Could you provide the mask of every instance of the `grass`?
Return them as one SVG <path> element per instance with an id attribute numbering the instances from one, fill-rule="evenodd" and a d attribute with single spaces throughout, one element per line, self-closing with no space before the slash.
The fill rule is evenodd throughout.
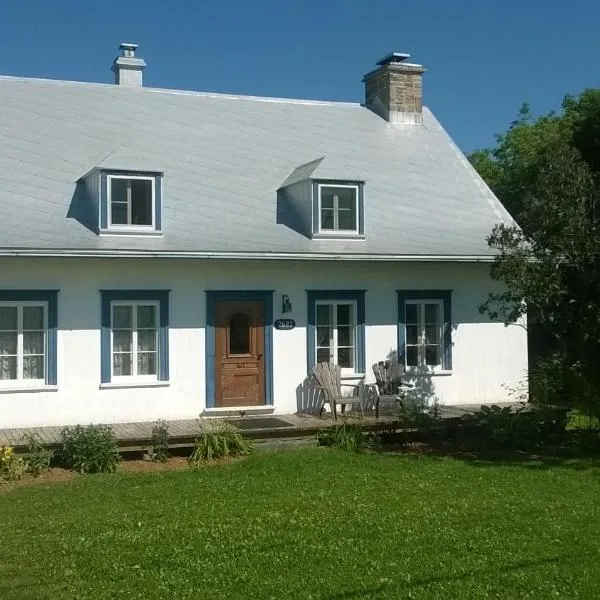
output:
<path id="1" fill-rule="evenodd" d="M 469 463 L 456 460 L 353 453 L 324 448 L 258 454 L 230 464 L 197 470 L 82 476 L 70 482 L 22 487 L 0 494 L 0 596 L 3 600 L 138 599 L 347 599 L 600 598 L 598 563 L 600 556 L 600 470 L 590 462 L 552 467 L 536 464 L 518 465 Z"/>

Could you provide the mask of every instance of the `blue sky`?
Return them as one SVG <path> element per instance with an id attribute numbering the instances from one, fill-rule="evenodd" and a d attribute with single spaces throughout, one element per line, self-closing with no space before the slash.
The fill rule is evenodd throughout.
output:
<path id="1" fill-rule="evenodd" d="M 492 144 L 494 134 L 505 130 L 523 101 L 529 101 L 537 114 L 558 107 L 565 92 L 576 93 L 587 87 L 600 87 L 600 0 L 421 0 L 409 3 L 387 0 L 231 0 L 219 2 L 168 0 L 76 1 L 0 0 L 0 74 L 105 82 L 113 80 L 109 68 L 121 41 L 137 42 L 148 64 L 144 83 L 151 86 L 258 95 L 351 101 L 363 101 L 362 76 L 384 55 L 393 50 L 411 52 L 411 59 L 427 67 L 424 84 L 425 100 L 464 151 Z"/>

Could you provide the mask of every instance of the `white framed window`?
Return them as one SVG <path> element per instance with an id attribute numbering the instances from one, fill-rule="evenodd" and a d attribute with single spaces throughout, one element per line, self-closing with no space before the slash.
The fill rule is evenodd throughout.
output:
<path id="1" fill-rule="evenodd" d="M 318 204 L 319 232 L 326 233 L 355 234 L 359 233 L 359 185 L 329 184 L 318 184 Z"/>
<path id="2" fill-rule="evenodd" d="M 444 338 L 444 303 L 442 299 L 407 299 L 405 303 L 405 359 L 407 368 L 425 367 L 436 370 L 441 369 L 443 364 Z"/>
<path id="3" fill-rule="evenodd" d="M 143 229 L 154 230 L 156 221 L 156 182 L 155 177 L 127 175 L 108 175 L 107 184 L 108 228 L 113 229 Z"/>
<path id="4" fill-rule="evenodd" d="M 151 301 L 112 301 L 111 306 L 111 345 L 111 380 L 115 382 L 124 381 L 157 381 L 159 369 L 159 303 Z"/>
<path id="5" fill-rule="evenodd" d="M 338 365 L 342 368 L 342 372 L 350 373 L 355 372 L 357 363 L 357 302 L 352 300 L 322 300 L 315 303 L 316 347 L 316 362 L 330 362 Z"/>
<path id="6" fill-rule="evenodd" d="M 47 331 L 48 309 L 47 302 L 0 302 L 0 385 L 25 383 L 29 385 L 41 385 L 45 384 L 48 357 L 47 352 Z"/>

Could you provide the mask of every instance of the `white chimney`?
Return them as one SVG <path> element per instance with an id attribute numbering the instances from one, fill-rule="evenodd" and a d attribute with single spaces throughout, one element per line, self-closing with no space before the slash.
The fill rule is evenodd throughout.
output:
<path id="1" fill-rule="evenodd" d="M 135 52 L 138 47 L 138 44 L 126 43 L 120 43 L 120 49 L 123 53 L 115 59 L 112 66 L 112 71 L 114 72 L 116 85 L 131 87 L 142 87 L 142 72 L 146 65 L 143 59 L 135 57 Z"/>

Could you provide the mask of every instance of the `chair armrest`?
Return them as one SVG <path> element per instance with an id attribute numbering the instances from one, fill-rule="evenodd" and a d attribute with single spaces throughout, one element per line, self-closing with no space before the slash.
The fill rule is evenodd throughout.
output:
<path id="1" fill-rule="evenodd" d="M 355 384 L 351 384 L 341 383 L 341 387 L 349 387 L 358 389 L 362 386 Z"/>

